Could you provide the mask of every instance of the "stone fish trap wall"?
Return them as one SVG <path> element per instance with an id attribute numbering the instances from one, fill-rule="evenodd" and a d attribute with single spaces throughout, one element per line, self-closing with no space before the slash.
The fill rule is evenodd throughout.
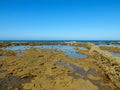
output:
<path id="1" fill-rule="evenodd" d="M 91 45 L 91 48 L 89 52 L 90 56 L 91 56 L 95 59 L 99 61 L 96 62 L 98 62 L 98 66 L 99 64 L 102 69 L 103 69 L 105 74 L 113 83 L 114 84 L 119 88 L 120 88 L 120 58 L 112 56 L 112 55 L 103 51 L 99 49 L 99 47 L 95 45 Z"/>

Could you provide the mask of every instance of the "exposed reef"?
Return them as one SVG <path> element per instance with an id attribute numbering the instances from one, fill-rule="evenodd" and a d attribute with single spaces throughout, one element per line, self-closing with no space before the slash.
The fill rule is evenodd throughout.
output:
<path id="1" fill-rule="evenodd" d="M 120 58 L 116 57 L 114 57 L 110 54 L 106 53 L 103 51 L 98 48 L 100 47 L 98 47 L 94 45 L 93 45 L 90 50 L 90 52 L 89 52 L 92 57 L 96 59 L 98 64 L 102 69 L 103 71 L 104 69 L 105 76 L 109 78 L 116 86 L 120 88 Z M 113 48 L 107 48 L 108 50 Z M 103 48 L 106 49 L 106 47 Z"/>
<path id="2" fill-rule="evenodd" d="M 49 49 L 40 49 L 32 48 L 23 52 L 21 56 L 16 56 L 17 52 L 16 51 L 2 50 L 1 48 L 0 52 L 1 56 L 8 56 L 5 58 L 0 58 L 0 89 L 3 90 L 119 90 L 120 88 L 120 70 L 119 72 L 120 66 L 120 58 L 118 58 L 106 53 L 97 46 L 92 44 L 76 43 L 56 43 L 58 45 L 71 45 L 76 46 L 79 48 L 74 48 L 78 54 L 84 54 L 88 57 L 84 58 L 78 58 L 76 59 L 71 57 L 67 55 L 63 51 L 59 50 Z M 6 44 L 2 43 L 1 47 L 16 46 L 22 45 L 26 43 L 12 44 Z M 39 43 L 28 43 L 27 46 L 42 45 Z M 80 47 L 87 48 L 82 50 L 78 47 Z M 44 45 L 44 43 L 41 44 Z"/>

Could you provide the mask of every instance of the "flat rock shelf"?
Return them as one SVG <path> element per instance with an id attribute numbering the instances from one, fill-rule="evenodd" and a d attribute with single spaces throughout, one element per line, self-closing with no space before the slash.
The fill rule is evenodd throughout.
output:
<path id="1" fill-rule="evenodd" d="M 119 66 L 120 66 L 118 57 L 112 56 L 112 54 L 108 53 L 107 53 L 102 49 L 98 47 L 102 47 L 89 43 L 72 43 L 74 44 L 68 43 L 66 44 L 62 43 L 62 45 L 58 43 L 55 45 L 48 44 L 42 45 L 34 44 L 23 45 L 23 43 L 16 44 L 11 45 L 6 47 L 2 42 L 3 47 L 0 48 L 0 90 L 118 90 L 120 89 L 119 84 Z"/>

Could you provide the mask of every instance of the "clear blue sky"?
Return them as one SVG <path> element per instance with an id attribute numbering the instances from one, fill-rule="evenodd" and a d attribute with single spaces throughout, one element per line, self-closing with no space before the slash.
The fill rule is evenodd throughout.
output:
<path id="1" fill-rule="evenodd" d="M 109 39 L 116 40 L 120 40 L 120 0 L 0 0 L 0 39 L 2 40 L 9 39 L 15 39 L 13 40 L 20 39 L 25 40 L 31 39 L 40 40 L 59 39 L 64 40 L 62 39 L 77 40 L 111 40 Z"/>

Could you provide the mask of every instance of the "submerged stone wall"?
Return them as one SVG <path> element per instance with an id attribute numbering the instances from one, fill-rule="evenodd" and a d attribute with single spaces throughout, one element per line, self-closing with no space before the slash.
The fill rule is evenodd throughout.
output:
<path id="1" fill-rule="evenodd" d="M 112 56 L 112 55 L 103 51 L 99 49 L 99 47 L 95 45 L 91 45 L 91 49 L 90 49 L 89 53 L 93 58 L 97 60 L 98 64 L 99 66 L 100 64 L 100 66 L 104 71 L 105 74 L 113 83 L 114 84 L 118 87 L 120 88 L 120 58 Z"/>

